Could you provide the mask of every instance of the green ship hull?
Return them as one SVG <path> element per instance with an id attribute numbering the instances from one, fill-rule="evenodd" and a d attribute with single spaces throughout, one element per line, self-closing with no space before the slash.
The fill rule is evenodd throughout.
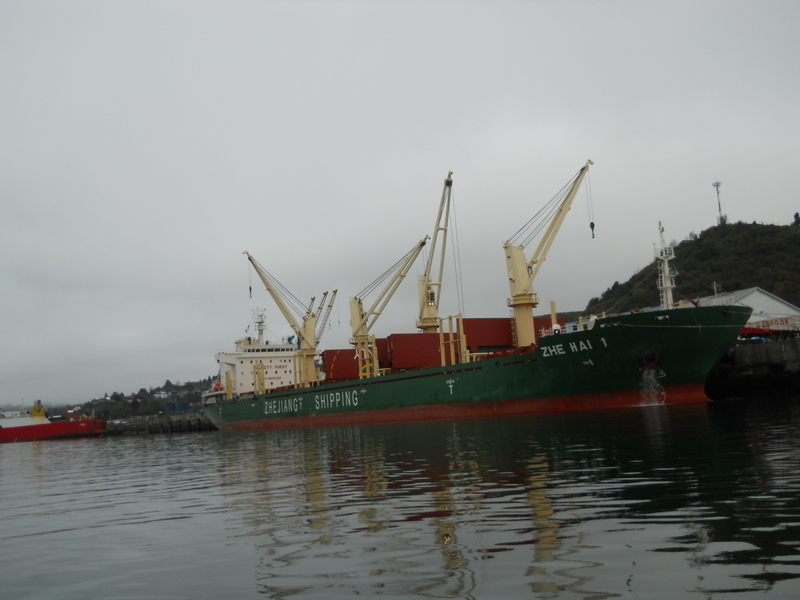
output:
<path id="1" fill-rule="evenodd" d="M 323 382 L 312 387 L 278 390 L 260 395 L 227 400 L 218 395 L 205 409 L 211 421 L 221 430 L 248 430 L 449 419 L 561 412 L 654 404 L 666 404 L 709 401 L 703 389 L 708 374 L 737 337 L 753 311 L 744 306 L 716 306 L 636 313 L 598 319 L 592 329 L 541 338 L 536 346 L 487 355 L 479 360 L 447 366 L 425 368 L 350 381 Z"/>

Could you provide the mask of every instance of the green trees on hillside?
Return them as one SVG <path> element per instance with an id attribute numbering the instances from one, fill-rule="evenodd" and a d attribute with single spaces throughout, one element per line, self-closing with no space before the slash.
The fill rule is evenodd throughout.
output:
<path id="1" fill-rule="evenodd" d="M 800 226 L 788 226 L 735 223 L 726 223 L 704 231 L 694 239 L 686 240 L 675 246 L 675 260 L 670 264 L 678 271 L 676 297 L 694 298 L 711 295 L 715 292 L 732 291 L 752 287 L 759 287 L 795 305 L 800 305 Z M 623 284 L 616 283 L 599 297 L 591 299 L 586 309 L 587 313 L 620 312 L 654 306 L 660 302 L 656 286 L 657 268 L 654 261 Z"/>
<path id="2" fill-rule="evenodd" d="M 104 414 L 110 419 L 117 419 L 135 416 L 143 416 L 152 415 L 173 410 L 183 410 L 185 406 L 198 405 L 201 401 L 202 392 L 210 387 L 216 376 L 211 376 L 195 382 L 177 383 L 167 380 L 163 386 L 149 389 L 140 388 L 139 392 L 127 396 L 115 391 L 111 395 L 105 394 L 103 400 L 97 399 L 89 402 L 83 406 L 84 412 L 97 415 Z M 158 392 L 167 392 L 165 397 Z"/>

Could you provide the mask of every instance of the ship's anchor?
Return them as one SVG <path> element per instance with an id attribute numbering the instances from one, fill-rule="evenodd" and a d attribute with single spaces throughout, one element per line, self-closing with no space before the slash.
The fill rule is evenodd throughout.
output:
<path id="1" fill-rule="evenodd" d="M 657 369 L 659 357 L 657 353 L 653 352 L 645 352 L 639 356 L 639 360 L 642 366 L 643 370 L 653 370 Z"/>

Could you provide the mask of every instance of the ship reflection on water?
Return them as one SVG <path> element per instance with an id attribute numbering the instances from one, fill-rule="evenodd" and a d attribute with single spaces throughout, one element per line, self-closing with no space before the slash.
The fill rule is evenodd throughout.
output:
<path id="1" fill-rule="evenodd" d="M 785 400 L 649 406 L 519 418 L 241 433 L 207 432 L 4 445 L 0 455 L 3 501 L 0 505 L 1 597 L 18 600 L 108 598 L 151 599 L 351 598 L 355 596 L 403 598 L 548 598 L 592 600 L 603 598 L 795 598 L 800 572 L 800 402 Z"/>
<path id="2" fill-rule="evenodd" d="M 251 543 L 258 560 L 257 584 L 266 597 L 339 598 L 357 596 L 486 598 L 491 597 L 580 598 L 641 597 L 682 598 L 691 593 L 713 598 L 718 594 L 769 594 L 770 598 L 792 598 L 793 581 L 800 573 L 800 410 L 793 404 L 751 404 L 658 406 L 523 418 L 226 434 L 218 437 L 222 488 L 233 522 L 231 536 Z"/>

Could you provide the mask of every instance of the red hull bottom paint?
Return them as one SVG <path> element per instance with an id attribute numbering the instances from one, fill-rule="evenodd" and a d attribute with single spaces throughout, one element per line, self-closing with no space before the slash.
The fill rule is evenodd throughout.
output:
<path id="1" fill-rule="evenodd" d="M 105 431 L 103 420 L 93 418 L 81 420 L 54 422 L 14 427 L 0 427 L 0 443 L 11 442 L 57 439 L 82 438 L 102 435 Z"/>
<path id="2" fill-rule="evenodd" d="M 392 372 L 354 380 L 321 381 L 318 385 L 268 391 L 251 397 L 226 397 L 219 391 L 205 398 L 207 415 L 220 430 L 237 431 L 340 425 L 370 424 L 560 413 L 659 404 L 707 403 L 704 385 L 709 372 L 735 340 L 752 312 L 749 307 L 715 306 L 634 313 L 598 319 L 590 329 L 542 337 L 537 346 L 467 358 L 463 362 Z"/>
<path id="3" fill-rule="evenodd" d="M 369 424 L 387 424 L 391 423 L 515 416 L 573 412 L 602 409 L 696 403 L 705 403 L 710 400 L 705 394 L 703 384 L 665 388 L 667 401 L 661 402 L 647 402 L 639 390 L 599 394 L 493 402 L 461 403 L 457 404 L 391 408 L 369 411 L 313 415 L 243 421 L 220 424 L 220 428 L 226 431 L 252 431 L 276 429 Z"/>

